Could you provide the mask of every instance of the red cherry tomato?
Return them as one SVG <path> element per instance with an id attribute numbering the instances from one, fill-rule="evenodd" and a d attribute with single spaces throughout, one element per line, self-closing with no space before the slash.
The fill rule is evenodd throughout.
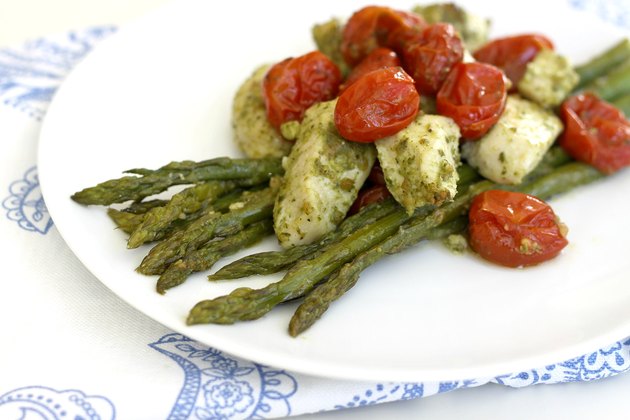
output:
<path id="1" fill-rule="evenodd" d="M 394 134 L 407 126 L 415 117 L 419 110 L 420 97 L 415 88 L 413 79 L 399 67 L 387 67 L 370 72 L 359 79 L 342 93 L 339 97 L 335 108 L 334 117 L 335 124 L 341 136 L 351 141 L 364 142 L 370 142 Z"/>
<path id="2" fill-rule="evenodd" d="M 381 15 L 378 24 L 378 38 L 381 45 L 390 48 L 400 54 L 406 43 L 415 41 L 419 35 L 428 25 L 420 15 L 410 12 L 397 10 L 392 13 L 385 13 Z"/>
<path id="3" fill-rule="evenodd" d="M 273 126 L 278 129 L 282 123 L 294 120 L 300 120 L 306 110 L 315 103 L 333 99 L 337 94 L 341 79 L 341 73 L 337 66 L 326 56 L 318 50 L 298 57 L 285 59 L 271 67 L 263 80 L 263 95 L 268 119 Z"/>
<path id="4" fill-rule="evenodd" d="M 630 164 L 630 123 L 619 109 L 590 93 L 572 96 L 561 105 L 561 116 L 565 125 L 565 129 L 559 141 L 560 146 L 573 158 L 589 164 L 606 174 L 611 174 Z"/>
<path id="5" fill-rule="evenodd" d="M 340 94 L 348 87 L 362 76 L 374 70 L 386 67 L 401 67 L 401 62 L 395 52 L 390 49 L 382 47 L 379 47 L 374 50 L 367 56 L 355 67 L 352 70 L 340 88 Z"/>
<path id="6" fill-rule="evenodd" d="M 469 226 L 470 246 L 483 258 L 503 266 L 514 267 L 535 265 L 553 258 L 568 244 L 565 234 L 566 227 L 560 223 L 549 205 L 535 197 L 527 194 L 498 190 L 490 190 L 478 195 L 473 199 L 469 213 Z"/>
<path id="7" fill-rule="evenodd" d="M 373 203 L 380 202 L 391 196 L 391 194 L 385 185 L 375 185 L 370 187 L 362 189 L 359 193 L 357 198 L 354 202 L 349 210 L 348 214 L 351 215 L 359 212 L 361 208 Z"/>
<path id="8" fill-rule="evenodd" d="M 396 42 L 401 35 L 411 32 L 416 28 L 424 27 L 424 20 L 418 15 L 381 6 L 368 6 L 354 13 L 347 22 L 344 28 L 342 36 L 341 51 L 345 61 L 351 66 L 355 66 L 372 51 L 379 46 L 391 47 L 390 43 Z"/>
<path id="9" fill-rule="evenodd" d="M 384 174 L 379 162 L 377 161 L 376 161 L 373 166 L 368 176 L 368 180 L 370 181 L 372 185 L 386 185 Z"/>
<path id="10" fill-rule="evenodd" d="M 416 38 L 415 42 L 407 42 L 402 49 L 403 67 L 415 80 L 418 91 L 425 95 L 432 95 L 437 92 L 455 64 L 462 61 L 464 49 L 461 39 L 457 35 L 452 25 L 443 22 L 427 26 Z"/>
<path id="11" fill-rule="evenodd" d="M 537 34 L 523 34 L 525 35 L 511 36 L 493 40 L 474 52 L 474 56 L 476 60 L 494 65 L 502 69 L 514 85 L 513 89 L 516 89 L 516 85 L 521 79 L 525 72 L 527 64 L 535 58 L 539 51 L 543 49 L 554 49 L 553 43 L 547 37 Z"/>
<path id="12" fill-rule="evenodd" d="M 496 67 L 487 64 L 475 62 L 476 63 L 458 63 L 453 69 L 437 94 L 437 110 L 439 114 L 452 118 L 460 127 L 462 138 L 469 140 L 475 140 L 487 133 L 490 128 L 497 122 L 505 107 L 507 96 L 506 80 L 502 71 Z"/>

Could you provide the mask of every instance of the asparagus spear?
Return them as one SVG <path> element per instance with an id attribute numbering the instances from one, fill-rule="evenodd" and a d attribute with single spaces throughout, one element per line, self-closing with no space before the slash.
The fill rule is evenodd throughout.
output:
<path id="1" fill-rule="evenodd" d="M 322 247 L 348 235 L 361 227 L 371 223 L 395 210 L 398 206 L 394 199 L 389 199 L 384 202 L 378 203 L 368 206 L 358 213 L 348 218 L 341 223 L 338 229 L 327 234 L 318 242 L 296 246 L 285 250 L 263 252 L 246 256 L 223 267 L 215 273 L 207 277 L 210 281 L 240 278 L 255 275 L 263 275 L 275 273 L 289 267 L 299 260 L 313 253 Z"/>
<path id="2" fill-rule="evenodd" d="M 285 250 L 264 252 L 250 255 L 225 266 L 207 278 L 211 281 L 240 278 L 255 275 L 264 275 L 278 272 L 291 266 L 299 260 L 313 253 L 327 245 L 337 241 L 347 236 L 361 227 L 371 223 L 388 214 L 398 207 L 393 198 L 381 203 L 367 207 L 357 214 L 349 217 L 341 223 L 338 229 L 324 236 L 319 242 L 296 246 Z M 458 169 L 460 186 L 467 185 L 480 177 L 469 165 L 461 165 Z"/>
<path id="3" fill-rule="evenodd" d="M 154 200 L 142 201 L 137 201 L 132 203 L 127 207 L 122 210 L 124 212 L 136 214 L 143 214 L 154 208 L 164 206 L 169 200 L 153 199 Z"/>
<path id="4" fill-rule="evenodd" d="M 154 208 L 148 211 L 142 222 L 131 234 L 128 241 L 128 248 L 136 248 L 145 243 L 150 242 L 158 238 L 162 237 L 164 231 L 168 230 L 174 221 L 181 220 L 194 213 L 205 208 L 219 197 L 237 188 L 236 183 L 229 181 L 211 181 L 189 187 L 172 196 L 166 205 Z"/>
<path id="5" fill-rule="evenodd" d="M 232 180 L 243 186 L 250 186 L 260 184 L 272 176 L 284 173 L 279 158 L 246 159 L 235 159 L 221 158 L 195 164 L 183 162 L 174 162 L 155 171 L 141 170 L 142 176 L 128 176 L 103 182 L 91 188 L 87 188 L 72 195 L 72 199 L 81 204 L 90 205 L 90 204 L 105 205 L 124 202 L 130 200 L 140 200 L 148 196 L 162 192 L 174 185 L 191 184 L 213 180 Z"/>
<path id="6" fill-rule="evenodd" d="M 184 160 L 186 161 L 173 161 L 155 170 L 143 168 L 138 168 L 126 170 L 125 173 L 133 173 L 143 175 L 160 172 L 179 171 L 189 171 L 211 166 L 218 168 L 222 167 L 228 169 L 230 174 L 231 174 L 234 169 L 239 170 L 239 165 L 249 162 L 256 161 L 260 159 L 235 159 L 227 157 L 218 157 L 200 161 Z M 230 175 L 229 178 L 234 178 L 234 176 Z"/>
<path id="7" fill-rule="evenodd" d="M 259 318 L 281 302 L 300 297 L 307 293 L 321 280 L 335 271 L 345 263 L 371 248 L 382 249 L 379 244 L 397 231 L 396 239 L 390 239 L 389 251 L 393 252 L 415 243 L 426 235 L 429 230 L 466 212 L 470 199 L 475 195 L 490 188 L 505 188 L 485 180 L 472 185 L 467 191 L 460 194 L 454 201 L 439 208 L 425 219 L 417 218 L 404 229 L 398 229 L 410 219 L 405 217 L 402 209 L 383 218 L 371 225 L 363 228 L 341 241 L 330 246 L 315 258 L 299 262 L 279 281 L 261 289 L 238 288 L 228 295 L 209 300 L 201 301 L 192 308 L 187 319 L 187 324 L 211 323 L 228 324 L 243 320 L 250 320 Z M 564 191 L 576 185 L 597 179 L 603 175 L 588 165 L 573 162 L 561 167 L 522 189 L 543 197 Z M 367 262 L 373 258 L 366 258 Z"/>
<path id="8" fill-rule="evenodd" d="M 200 302 L 190 311 L 187 321 L 189 325 L 201 323 L 208 323 L 229 324 L 239 321 L 256 319 L 264 315 L 277 305 L 285 301 L 300 297 L 310 290 L 315 284 L 338 268 L 338 266 L 369 247 L 373 242 L 379 242 L 394 232 L 410 216 L 401 208 L 372 224 L 364 227 L 340 241 L 329 246 L 326 251 L 311 259 L 300 261 L 288 271 L 281 281 L 269 285 L 261 289 L 239 288 L 228 295 Z"/>
<path id="9" fill-rule="evenodd" d="M 159 278 L 157 284 L 156 289 L 158 293 L 165 294 L 166 290 L 179 285 L 183 283 L 189 275 L 193 273 L 210 269 L 220 258 L 230 255 L 242 249 L 254 244 L 273 232 L 273 223 L 271 218 L 259 222 L 253 223 L 234 235 L 225 238 L 221 240 L 213 241 L 207 243 L 202 247 L 178 260 L 171 264 Z"/>
<path id="10" fill-rule="evenodd" d="M 306 330 L 318 320 L 334 301 L 338 299 L 355 285 L 359 278 L 362 271 L 385 255 L 396 252 L 395 234 L 374 248 L 357 256 L 354 260 L 345 264 L 325 282 L 307 294 L 304 300 L 297 308 L 289 323 L 289 334 L 294 337 Z M 465 217 L 461 216 L 433 228 L 424 228 L 424 232 L 419 235 L 419 240 L 426 239 L 441 239 L 451 234 L 460 232 L 465 228 L 467 221 Z M 435 213 L 420 223 L 430 225 L 430 218 L 434 217 Z"/>
<path id="11" fill-rule="evenodd" d="M 142 222 L 144 220 L 145 214 L 136 214 L 112 208 L 108 208 L 107 211 L 108 216 L 111 218 L 119 229 L 128 234 L 132 233 Z"/>
<path id="12" fill-rule="evenodd" d="M 595 79 L 590 83 L 584 86 L 583 90 L 593 92 L 606 101 L 611 101 L 625 95 L 630 94 L 630 58 L 620 65 L 613 68 L 606 74 Z"/>
<path id="13" fill-rule="evenodd" d="M 262 289 L 238 288 L 228 295 L 197 303 L 190 312 L 187 320 L 188 324 L 208 323 L 229 324 L 239 321 L 257 319 L 265 314 L 282 302 L 300 297 L 307 293 L 319 282 L 359 254 L 378 244 L 397 231 L 410 217 L 402 207 L 370 225 L 363 227 L 340 241 L 329 246 L 321 253 L 312 259 L 302 260 L 289 270 L 282 280 L 271 284 Z M 470 187 L 467 192 L 456 197 L 454 201 L 444 205 L 426 217 L 432 223 L 431 228 L 458 216 L 467 210 L 467 203 L 473 195 L 495 185 L 488 181 L 482 181 Z M 422 215 L 419 219 L 425 219 Z"/>
<path id="14" fill-rule="evenodd" d="M 131 207 L 137 203 L 133 203 L 131 206 L 122 210 L 117 210 L 113 208 L 108 208 L 107 213 L 112 220 L 116 223 L 117 227 L 126 233 L 132 234 L 142 223 L 148 214 L 141 213 L 142 207 L 135 208 L 137 213 L 130 212 Z M 172 221 L 168 227 L 155 234 L 153 240 L 160 240 L 167 237 L 175 231 L 182 228 L 197 218 L 201 215 L 201 211 L 193 213 L 187 214 Z M 236 190 L 219 198 L 212 205 L 212 210 L 219 212 L 223 212 L 227 211 L 229 206 L 240 198 L 243 190 Z M 157 207 L 159 201 L 166 203 L 169 201 L 163 200 L 151 200 L 156 202 L 154 206 L 147 206 L 146 209 L 153 207 Z"/>
<path id="15" fill-rule="evenodd" d="M 194 251 L 213 238 L 236 233 L 241 230 L 247 225 L 271 217 L 273 206 L 277 190 L 270 187 L 247 195 L 242 202 L 233 204 L 230 212 L 222 214 L 211 208 L 206 209 L 200 217 L 191 223 L 183 230 L 177 231 L 169 237 L 153 247 L 137 269 L 138 272 L 149 275 L 156 274 L 162 274 L 167 267 L 175 261 Z"/>
<path id="16" fill-rule="evenodd" d="M 415 218 L 407 225 L 381 243 L 361 254 L 345 265 L 327 281 L 307 295 L 302 304 L 298 307 L 289 324 L 289 334 L 295 337 L 315 323 L 328 308 L 332 302 L 340 297 L 356 284 L 362 271 L 386 255 L 398 252 L 403 249 L 420 241 L 441 234 L 437 232 L 431 232 L 441 227 L 434 227 L 440 220 L 440 211 L 447 210 L 444 206 L 424 219 Z M 588 165 L 576 162 L 570 162 L 541 177 L 529 184 L 518 186 L 517 190 L 545 199 L 599 179 L 603 176 L 600 172 Z M 460 205 L 467 203 L 477 194 L 483 191 L 486 187 L 478 189 L 477 185 L 486 183 L 482 181 L 456 199 L 452 204 L 457 206 L 456 201 L 461 200 Z M 503 186 L 491 185 L 492 188 L 506 188 Z M 450 216 L 443 216 L 443 220 L 448 220 Z M 442 230 L 446 227 L 443 223 Z"/>
<path id="17" fill-rule="evenodd" d="M 620 41 L 611 47 L 582 65 L 575 67 L 576 71 L 580 77 L 580 81 L 575 90 L 580 90 L 589 83 L 595 79 L 606 74 L 613 68 L 630 59 L 630 40 L 626 38 Z"/>

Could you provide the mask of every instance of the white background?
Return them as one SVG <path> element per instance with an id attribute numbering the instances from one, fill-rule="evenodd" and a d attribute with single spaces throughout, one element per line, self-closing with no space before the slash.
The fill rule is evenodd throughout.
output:
<path id="1" fill-rule="evenodd" d="M 630 373 L 597 382 L 537 386 L 516 390 L 497 385 L 488 385 L 478 388 L 462 390 L 418 400 L 387 404 L 365 408 L 305 417 L 315 419 L 337 419 L 344 420 L 357 419 L 406 418 L 435 419 L 498 419 L 502 418 L 519 419 L 557 419 L 568 418 L 579 419 L 625 417 L 624 413 L 630 412 Z M 121 25 L 167 2 L 167 0 L 109 0 L 105 1 L 75 0 L 0 0 L 0 47 L 14 45 L 31 38 L 64 32 L 70 29 L 80 29 L 90 25 L 105 24 Z"/>

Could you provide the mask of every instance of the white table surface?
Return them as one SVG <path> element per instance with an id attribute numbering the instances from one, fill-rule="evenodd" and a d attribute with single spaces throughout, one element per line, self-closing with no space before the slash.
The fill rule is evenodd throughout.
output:
<path id="1" fill-rule="evenodd" d="M 625 418 L 623 413 L 630 412 L 630 373 L 590 383 L 572 383 L 556 385 L 541 385 L 519 389 L 514 389 L 492 384 L 477 388 L 465 389 L 417 400 L 385 404 L 362 408 L 300 417 L 304 419 L 323 420 L 379 419 L 388 418 L 412 418 L 438 420 L 461 419 L 564 419 L 590 419 Z M 106 24 L 122 25 L 170 0 L 0 0 L 0 47 L 18 44 L 25 40 L 93 25 Z"/>

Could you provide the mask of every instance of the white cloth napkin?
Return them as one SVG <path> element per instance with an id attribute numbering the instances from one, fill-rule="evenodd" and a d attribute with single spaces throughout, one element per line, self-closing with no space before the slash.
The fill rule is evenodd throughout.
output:
<path id="1" fill-rule="evenodd" d="M 41 122 L 53 94 L 67 73 L 99 40 L 116 31 L 111 27 L 99 27 L 30 42 L 20 47 L 0 50 L 0 213 L 0 248 L 2 274 L 0 300 L 2 335 L 0 348 L 0 419 L 44 418 L 49 419 L 211 419 L 272 418 L 416 398 L 492 382 L 514 387 L 563 382 L 596 380 L 623 372 L 630 368 L 630 339 L 625 339 L 577 358 L 551 365 L 489 378 L 464 379 L 460 381 L 425 383 L 372 383 L 330 380 L 306 376 L 236 358 L 169 330 L 128 306 L 109 291 L 83 267 L 61 239 L 47 210 L 40 191 L 36 163 L 36 145 Z M 630 27 L 630 5 L 627 0 L 607 1 L 570 0 L 572 6 L 593 11 L 619 24 Z"/>

